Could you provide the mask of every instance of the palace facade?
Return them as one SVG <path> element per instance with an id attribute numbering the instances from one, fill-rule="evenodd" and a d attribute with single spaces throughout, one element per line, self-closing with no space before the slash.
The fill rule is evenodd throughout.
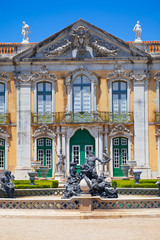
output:
<path id="1" fill-rule="evenodd" d="M 84 163 L 89 151 L 93 151 L 98 158 L 102 159 L 105 147 L 111 159 L 109 166 L 111 177 L 123 177 L 121 166 L 131 160 L 136 160 L 136 169 L 142 171 L 141 178 L 155 178 L 160 177 L 160 41 L 126 42 L 81 19 L 39 43 L 0 43 L 0 170 L 7 169 L 12 171 L 17 179 L 28 179 L 28 173 L 31 169 L 31 162 L 38 160 L 44 165 L 49 165 L 48 177 L 55 178 L 57 158 L 61 150 L 65 158 L 65 166 L 66 177 L 69 173 L 69 163 L 76 157 L 79 162 L 79 166 Z M 97 165 L 98 172 L 102 170 L 100 165 Z"/>

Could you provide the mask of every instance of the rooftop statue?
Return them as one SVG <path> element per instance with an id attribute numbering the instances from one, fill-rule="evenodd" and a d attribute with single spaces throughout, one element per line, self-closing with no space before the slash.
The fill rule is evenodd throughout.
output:
<path id="1" fill-rule="evenodd" d="M 30 33 L 29 29 L 29 25 L 25 23 L 27 22 L 23 21 L 22 32 L 23 38 L 22 43 L 25 44 L 29 43 L 29 39 L 28 34 Z"/>
<path id="2" fill-rule="evenodd" d="M 134 28 L 133 31 L 136 33 L 135 38 L 135 42 L 142 42 L 141 38 L 141 34 L 142 30 L 140 24 L 139 23 L 141 22 L 137 21 L 137 23 Z"/>

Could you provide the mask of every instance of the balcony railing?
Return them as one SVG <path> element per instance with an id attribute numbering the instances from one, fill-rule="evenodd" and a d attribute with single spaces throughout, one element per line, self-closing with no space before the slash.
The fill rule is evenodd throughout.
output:
<path id="1" fill-rule="evenodd" d="M 41 114 L 33 113 L 32 116 L 32 124 L 55 124 L 62 123 L 60 124 L 79 123 L 104 123 L 102 122 L 109 123 L 132 123 L 133 121 L 133 113 L 121 113 L 101 112 L 57 112 L 55 113 L 51 113 Z"/>
<path id="2" fill-rule="evenodd" d="M 0 125 L 6 125 L 10 124 L 10 114 L 8 113 L 4 113 L 6 114 L 0 114 Z"/>

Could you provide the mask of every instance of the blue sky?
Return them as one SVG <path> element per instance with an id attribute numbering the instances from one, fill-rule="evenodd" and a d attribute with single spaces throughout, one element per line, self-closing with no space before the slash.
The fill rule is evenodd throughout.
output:
<path id="1" fill-rule="evenodd" d="M 102 29 L 126 41 L 133 41 L 135 34 L 133 28 L 138 19 L 142 28 L 142 34 L 141 36 L 142 40 L 160 40 L 160 15 L 159 11 L 160 7 L 160 0 L 154 0 L 150 1 L 144 0 L 135 1 L 117 0 L 99 0 L 94 1 L 88 0 L 81 0 L 77 1 L 69 0 L 51 0 L 53 1 L 45 0 L 24 0 L 19 1 L 15 0 L 7 0 L 0 3 L 0 42 L 22 42 L 22 37 L 21 32 L 23 20 L 30 26 L 29 42 L 38 42 L 46 38 L 76 21 L 81 18 Z"/>

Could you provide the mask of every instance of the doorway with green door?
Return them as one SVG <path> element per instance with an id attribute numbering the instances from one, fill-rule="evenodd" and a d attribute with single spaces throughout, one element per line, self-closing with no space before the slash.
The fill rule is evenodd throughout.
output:
<path id="1" fill-rule="evenodd" d="M 116 177 L 122 177 L 123 175 L 123 173 L 121 169 L 121 165 L 126 164 L 128 160 L 128 139 L 124 137 L 116 137 L 112 139 L 113 149 L 113 176 Z"/>
<path id="2" fill-rule="evenodd" d="M 53 163 L 52 158 L 53 160 L 52 153 L 52 139 L 48 138 L 40 138 L 38 139 L 37 140 L 37 160 L 40 161 L 42 166 L 47 166 L 49 167 L 49 171 L 48 172 L 47 177 L 52 177 Z M 38 176 L 41 177 L 42 177 L 40 170 L 38 170 Z"/>
<path id="3" fill-rule="evenodd" d="M 80 169 L 80 165 L 85 163 L 85 158 L 88 157 L 89 152 L 92 151 L 93 151 L 95 155 L 95 141 L 94 137 L 90 134 L 88 130 L 84 129 L 82 130 L 80 129 L 75 132 L 75 134 L 71 137 L 70 142 L 70 162 L 74 161 L 74 157 L 75 158 L 78 160 L 77 171 L 81 170 Z"/>

